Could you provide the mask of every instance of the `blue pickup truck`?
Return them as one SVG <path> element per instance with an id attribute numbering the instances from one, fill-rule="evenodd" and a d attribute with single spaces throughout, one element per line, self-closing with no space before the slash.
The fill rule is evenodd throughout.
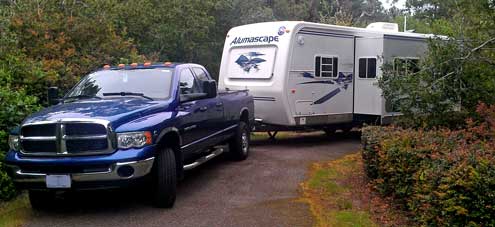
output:
<path id="1" fill-rule="evenodd" d="M 249 154 L 250 128 L 254 119 L 253 100 L 247 91 L 217 91 L 216 83 L 203 66 L 195 64 L 178 64 L 168 62 L 163 64 L 144 64 L 120 65 L 116 67 L 107 66 L 82 78 L 63 98 L 59 99 L 57 88 L 49 88 L 48 99 L 51 106 L 26 118 L 9 136 L 10 149 L 5 160 L 13 180 L 20 188 L 27 189 L 32 207 L 36 209 L 48 207 L 57 192 L 84 189 L 118 188 L 138 183 L 151 191 L 154 203 L 158 207 L 172 207 L 175 201 L 177 180 L 183 178 L 183 172 L 192 169 L 224 152 L 235 160 L 245 160 Z"/>

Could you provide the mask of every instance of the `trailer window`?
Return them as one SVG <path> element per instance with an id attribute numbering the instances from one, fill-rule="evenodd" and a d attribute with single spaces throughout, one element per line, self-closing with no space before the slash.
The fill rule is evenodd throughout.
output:
<path id="1" fill-rule="evenodd" d="M 376 68 L 377 70 L 376 62 L 376 58 L 360 58 L 359 61 L 359 78 L 376 78 Z"/>
<path id="2" fill-rule="evenodd" d="M 338 58 L 336 57 L 330 57 L 316 56 L 315 59 L 315 77 L 337 77 L 338 73 Z"/>
<path id="3" fill-rule="evenodd" d="M 274 70 L 275 62 L 276 62 L 277 46 L 272 45 L 266 46 L 244 46 L 234 47 L 230 49 L 229 53 L 225 56 L 227 61 L 227 69 L 226 74 L 229 78 L 234 79 L 249 79 L 251 80 L 268 79 L 272 78 Z"/>

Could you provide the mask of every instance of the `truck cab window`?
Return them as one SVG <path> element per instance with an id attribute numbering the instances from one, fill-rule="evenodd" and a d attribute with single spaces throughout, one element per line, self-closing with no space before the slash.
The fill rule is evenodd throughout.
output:
<path id="1" fill-rule="evenodd" d="M 330 57 L 316 56 L 315 59 L 315 77 L 337 77 L 338 75 L 338 58 L 336 57 Z"/>
<path id="2" fill-rule="evenodd" d="M 205 81 L 209 80 L 209 79 L 205 71 L 201 68 L 197 67 L 194 67 L 192 68 L 195 74 L 197 79 L 200 81 Z"/>
<path id="3" fill-rule="evenodd" d="M 185 94 L 201 93 L 200 83 L 196 80 L 193 74 L 190 69 L 183 69 L 180 73 L 180 85 L 179 83 L 180 89 L 180 94 L 184 95 Z"/>

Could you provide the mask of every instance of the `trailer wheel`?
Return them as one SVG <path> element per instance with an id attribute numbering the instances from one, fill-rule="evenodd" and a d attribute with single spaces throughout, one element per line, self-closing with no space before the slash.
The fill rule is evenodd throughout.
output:
<path id="1" fill-rule="evenodd" d="M 241 121 L 238 126 L 236 130 L 237 130 L 233 138 L 230 139 L 229 144 L 229 153 L 230 157 L 234 160 L 239 161 L 245 160 L 248 156 L 249 155 L 250 141 L 250 131 L 248 125 L 244 122 Z"/>
<path id="2" fill-rule="evenodd" d="M 153 202 L 156 207 L 163 208 L 170 208 L 174 205 L 176 198 L 176 186 L 177 182 L 176 165 L 175 155 L 173 150 L 169 148 L 165 148 L 159 152 L 155 158 L 154 174 L 153 179 Z"/>
<path id="3" fill-rule="evenodd" d="M 335 136 L 335 131 L 336 131 L 335 129 L 325 128 L 323 131 L 325 132 L 326 136 L 330 137 Z"/>
<path id="4" fill-rule="evenodd" d="M 29 190 L 28 195 L 29 193 L 29 200 L 31 204 L 31 207 L 35 210 L 42 210 L 51 208 L 55 198 L 55 196 L 54 192 L 50 191 Z"/>

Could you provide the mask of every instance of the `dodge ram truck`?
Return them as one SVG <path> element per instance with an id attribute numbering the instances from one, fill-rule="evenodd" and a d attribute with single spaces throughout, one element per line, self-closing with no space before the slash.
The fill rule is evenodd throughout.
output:
<path id="1" fill-rule="evenodd" d="M 11 177 L 18 187 L 28 190 L 30 201 L 34 209 L 47 208 L 58 192 L 92 189 L 118 188 L 136 184 L 150 191 L 155 206 L 168 208 L 173 206 L 176 196 L 176 182 L 183 177 L 184 171 L 192 169 L 224 152 L 235 160 L 245 160 L 249 154 L 250 131 L 254 119 L 253 99 L 246 90 L 238 91 L 217 91 L 216 83 L 204 67 L 196 64 L 167 63 L 161 64 L 137 64 L 112 66 L 106 65 L 101 69 L 84 77 L 62 98 L 58 98 L 58 88 L 53 87 L 48 89 L 48 101 L 51 106 L 29 116 L 9 134 L 9 149 L 4 162 L 10 169 Z"/>

